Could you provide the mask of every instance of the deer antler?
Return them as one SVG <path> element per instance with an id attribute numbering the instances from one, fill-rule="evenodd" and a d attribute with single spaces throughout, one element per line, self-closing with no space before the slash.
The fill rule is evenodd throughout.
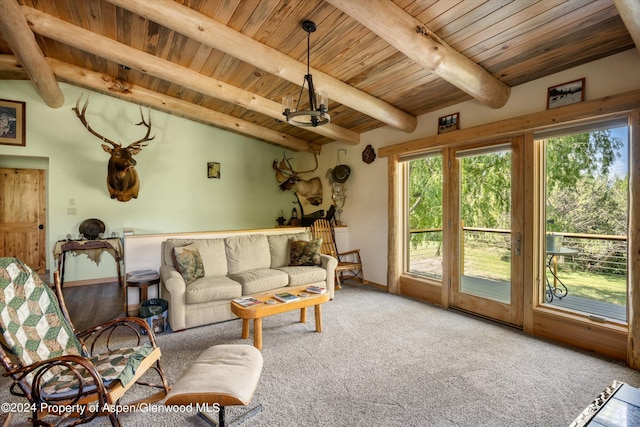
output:
<path id="1" fill-rule="evenodd" d="M 145 119 L 141 107 L 140 108 L 141 117 L 141 121 L 135 125 L 143 125 L 147 127 L 147 131 L 144 137 L 139 140 L 132 143 L 127 148 L 141 148 L 147 145 L 142 143 L 150 141 L 154 139 L 155 135 L 153 137 L 149 137 L 152 126 L 150 113 L 148 123 Z"/>
<path id="2" fill-rule="evenodd" d="M 91 128 L 86 118 L 86 111 L 88 107 L 89 95 L 87 98 L 81 110 L 79 105 L 82 94 L 76 102 L 76 106 L 73 110 L 82 123 L 89 132 L 103 141 L 110 144 L 115 148 L 120 148 L 121 144 L 115 142 L 98 133 L 98 132 Z M 149 144 L 142 144 L 155 139 L 155 134 L 153 137 L 149 137 L 152 127 L 150 113 L 148 121 L 144 118 L 141 106 L 140 108 L 141 118 L 141 122 L 135 124 L 138 125 L 144 125 L 147 129 L 145 136 L 139 140 L 130 144 L 127 148 L 140 149 Z"/>
<path id="3" fill-rule="evenodd" d="M 91 128 L 86 119 L 85 114 L 88 107 L 89 97 L 88 97 L 83 106 L 82 110 L 80 110 L 79 105 L 82 94 L 78 99 L 76 103 L 76 107 L 72 109 L 85 127 L 89 132 L 100 139 L 104 142 L 111 144 L 115 148 L 120 148 L 121 145 L 101 135 L 97 132 Z"/>
<path id="4" fill-rule="evenodd" d="M 312 172 L 318 168 L 318 164 L 317 153 L 314 153 L 315 167 L 312 169 L 304 171 L 295 171 L 290 163 L 290 159 L 284 155 L 282 160 L 278 164 L 278 160 L 274 160 L 272 166 L 276 173 L 276 178 L 279 183 L 284 181 L 289 178 L 298 176 L 300 174 Z"/>
<path id="5" fill-rule="evenodd" d="M 288 179 L 288 177 L 286 173 L 279 167 L 278 162 L 277 160 L 274 160 L 272 166 L 276 173 L 276 178 L 279 184 L 280 183 L 281 183 Z"/>

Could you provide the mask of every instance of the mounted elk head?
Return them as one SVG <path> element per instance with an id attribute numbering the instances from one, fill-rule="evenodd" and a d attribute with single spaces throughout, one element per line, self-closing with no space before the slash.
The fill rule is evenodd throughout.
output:
<path id="1" fill-rule="evenodd" d="M 313 172 L 318 168 L 318 161 L 317 156 L 314 152 L 315 168 L 305 171 L 295 171 L 290 164 L 290 160 L 285 155 L 281 161 L 274 160 L 272 167 L 276 173 L 276 180 L 280 183 L 279 188 L 283 191 L 289 190 L 306 199 L 312 205 L 317 206 L 322 204 L 323 196 L 323 192 L 322 183 L 319 177 L 315 177 L 308 180 L 305 180 L 299 177 L 299 174 Z"/>
<path id="2" fill-rule="evenodd" d="M 141 122 L 135 125 L 144 125 L 147 129 L 145 136 L 124 148 L 119 144 L 104 137 L 91 128 L 86 119 L 85 115 L 88 105 L 88 97 L 80 111 L 79 105 L 81 97 L 77 101 L 76 106 L 73 110 L 82 123 L 89 132 L 100 139 L 107 144 L 102 144 L 102 148 L 110 155 L 108 166 L 107 181 L 107 187 L 111 198 L 125 203 L 133 198 L 137 198 L 140 185 L 139 177 L 135 168 L 137 163 L 133 156 L 139 153 L 146 144 L 156 137 L 149 137 L 151 130 L 151 120 L 150 115 L 147 122 L 140 108 L 141 118 Z"/>

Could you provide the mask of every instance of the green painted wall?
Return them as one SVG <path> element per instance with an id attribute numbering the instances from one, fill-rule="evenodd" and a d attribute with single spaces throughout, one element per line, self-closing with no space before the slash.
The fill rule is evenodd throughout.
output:
<path id="1" fill-rule="evenodd" d="M 282 210 L 288 218 L 294 199 L 293 193 L 279 191 L 271 163 L 285 154 L 292 157 L 294 153 L 263 142 L 153 110 L 151 114 L 155 139 L 135 157 L 141 182 L 139 197 L 128 202 L 119 202 L 110 198 L 106 185 L 108 155 L 101 147 L 101 141 L 85 129 L 72 110 L 80 94 L 92 95 L 86 115 L 92 128 L 108 138 L 126 145 L 142 137 L 146 129 L 134 125 L 140 121 L 140 110 L 137 105 L 66 84 L 60 84 L 65 97 L 65 105 L 58 109 L 49 108 L 41 99 L 29 81 L 0 81 L 0 98 L 26 102 L 27 138 L 26 147 L 0 146 L 0 167 L 47 169 L 47 194 L 48 204 L 47 237 L 48 267 L 51 271 L 56 265 L 51 254 L 54 243 L 70 233 L 76 238 L 80 223 L 87 218 L 98 218 L 105 222 L 108 235 L 114 230 L 120 237 L 124 228 L 133 228 L 136 234 L 266 228 L 275 226 L 275 220 Z M 110 255 L 103 254 L 99 268 L 82 256 L 68 262 L 66 280 L 82 280 L 115 275 L 115 268 Z M 207 164 L 210 160 L 221 163 L 221 179 L 207 179 Z M 68 213 L 69 208 L 76 208 L 75 216 Z"/>

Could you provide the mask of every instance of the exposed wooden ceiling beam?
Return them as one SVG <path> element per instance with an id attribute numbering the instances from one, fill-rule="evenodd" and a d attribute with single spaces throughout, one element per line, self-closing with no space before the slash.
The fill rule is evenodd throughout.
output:
<path id="1" fill-rule="evenodd" d="M 91 89 L 101 93 L 171 114 L 265 141 L 295 151 L 321 152 L 321 146 L 240 119 L 163 94 L 142 87 L 121 81 L 105 74 L 99 73 L 52 58 L 45 58 L 58 79 L 74 85 Z M 12 55 L 0 55 L 0 72 L 24 72 L 16 57 Z"/>
<path id="2" fill-rule="evenodd" d="M 52 58 L 45 58 L 58 79 L 74 85 L 88 88 L 121 99 L 181 117 L 207 124 L 215 127 L 255 138 L 295 151 L 321 152 L 321 146 L 295 137 L 224 114 L 160 93 L 116 79 L 110 76 L 83 68 Z M 25 73 L 14 55 L 0 55 L 0 72 Z"/>
<path id="3" fill-rule="evenodd" d="M 32 8 L 23 5 L 22 10 L 32 30 L 36 33 L 95 55 L 185 87 L 198 92 L 271 117 L 278 120 L 282 119 L 282 109 L 281 104 L 262 97 L 203 75 L 195 71 L 139 50 L 71 24 Z M 330 123 L 325 126 L 304 128 L 307 130 L 341 142 L 357 145 L 360 140 L 360 134 Z"/>
<path id="4" fill-rule="evenodd" d="M 492 108 L 500 108 L 506 104 L 510 94 L 510 88 L 480 66 L 452 48 L 415 18 L 390 1 L 382 0 L 325 0 L 361 23 L 422 67 L 431 71 L 484 104 Z"/>
<path id="5" fill-rule="evenodd" d="M 637 50 L 640 51 L 640 2 L 637 0 L 614 0 L 615 6 L 632 38 Z"/>
<path id="6" fill-rule="evenodd" d="M 0 71 L 4 72 L 23 73 L 27 78 L 26 72 L 15 55 L 9 54 L 0 54 Z"/>
<path id="7" fill-rule="evenodd" d="M 307 71 L 307 66 L 282 53 L 195 11 L 172 0 L 156 0 L 152 2 L 145 0 L 106 0 L 120 7 L 173 30 L 261 69 L 300 86 Z M 417 118 L 375 97 L 357 89 L 327 74 L 312 69 L 314 84 L 318 90 L 326 90 L 330 97 L 340 103 L 389 125 L 407 132 L 413 132 L 417 124 Z M 304 37 L 302 30 L 300 36 Z"/>
<path id="8" fill-rule="evenodd" d="M 219 128 L 246 135 L 296 151 L 320 152 L 320 147 L 303 140 L 227 115 L 218 112 L 207 108 L 116 79 L 107 75 L 95 72 L 51 58 L 47 58 L 56 76 L 65 81 L 75 85 L 92 89 L 102 93 L 182 117 L 212 125 Z"/>
<path id="9" fill-rule="evenodd" d="M 26 72 L 35 86 L 37 91 L 47 105 L 53 108 L 60 108 L 64 103 L 64 97 L 53 73 L 48 65 L 42 52 L 39 47 L 31 30 L 28 25 L 16 0 L 0 0 L 0 35 L 7 43 L 11 50 L 15 53 Z"/>

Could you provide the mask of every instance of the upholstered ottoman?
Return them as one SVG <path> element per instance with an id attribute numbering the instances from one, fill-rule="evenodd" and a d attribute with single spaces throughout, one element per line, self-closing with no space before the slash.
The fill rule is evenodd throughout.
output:
<path id="1" fill-rule="evenodd" d="M 199 408 L 206 407 L 218 411 L 218 424 L 204 412 L 200 411 L 198 415 L 214 425 L 225 426 L 225 407 L 232 405 L 248 405 L 255 391 L 261 375 L 263 364 L 263 360 L 261 352 L 251 345 L 216 345 L 208 348 L 186 369 L 173 386 L 166 399 L 165 405 L 176 405 L 181 406 L 192 405 Z M 232 421 L 229 425 L 241 422 L 247 418 L 261 411 L 261 404 Z"/>

